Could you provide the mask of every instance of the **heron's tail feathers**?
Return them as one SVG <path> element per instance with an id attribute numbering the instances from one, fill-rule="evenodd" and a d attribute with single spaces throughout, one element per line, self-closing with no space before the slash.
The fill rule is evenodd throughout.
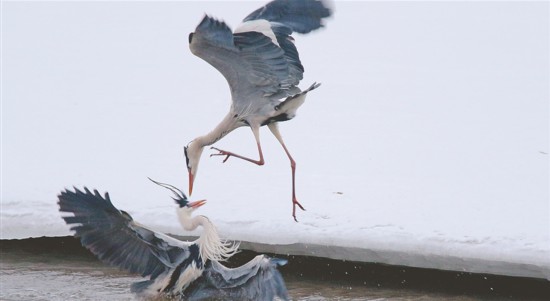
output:
<path id="1" fill-rule="evenodd" d="M 275 107 L 275 110 L 283 112 L 286 112 L 289 117 L 295 115 L 296 111 L 305 101 L 305 97 L 307 93 L 319 87 L 322 84 L 314 82 L 309 88 L 294 95 L 288 97 L 283 101 Z"/>
<path id="2" fill-rule="evenodd" d="M 308 93 L 308 92 L 313 90 L 317 88 L 322 84 L 320 83 L 314 82 L 309 88 L 302 92 L 300 93 Z"/>

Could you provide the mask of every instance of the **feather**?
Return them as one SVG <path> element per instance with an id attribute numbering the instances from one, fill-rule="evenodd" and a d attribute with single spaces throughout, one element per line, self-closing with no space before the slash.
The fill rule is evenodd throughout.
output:
<path id="1" fill-rule="evenodd" d="M 289 27 L 294 31 L 300 33 L 308 33 L 323 26 L 322 21 L 325 18 L 329 17 L 332 13 L 323 1 L 313 0 L 275 0 L 270 2 L 266 5 L 256 10 L 247 16 L 244 21 L 263 19 L 273 22 L 281 23 Z"/>
<path id="2" fill-rule="evenodd" d="M 206 266 L 203 276 L 198 279 L 183 292 L 188 300 L 210 300 L 214 299 L 231 300 L 274 300 L 276 297 L 282 300 L 289 300 L 287 290 L 280 272 L 277 270 L 277 266 L 284 264 L 284 260 L 276 259 L 272 259 L 264 255 L 259 255 L 241 267 L 230 269 L 215 261 L 210 261 Z"/>
<path id="3" fill-rule="evenodd" d="M 169 239 L 145 227 L 134 222 L 130 215 L 115 208 L 111 202 L 107 193 L 104 198 L 96 191 L 92 192 L 84 187 L 84 192 L 76 188 L 74 192 L 67 190 L 63 191 L 58 197 L 58 202 L 61 212 L 72 213 L 72 216 L 66 216 L 62 217 L 80 239 L 82 244 L 104 262 L 142 276 L 155 276 L 177 265 L 189 255 L 188 244 L 173 239 Z"/>

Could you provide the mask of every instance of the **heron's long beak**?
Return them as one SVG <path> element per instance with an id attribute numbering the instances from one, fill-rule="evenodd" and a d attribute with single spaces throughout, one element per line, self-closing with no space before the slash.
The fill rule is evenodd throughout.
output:
<path id="1" fill-rule="evenodd" d="M 193 175 L 190 169 L 189 171 L 189 197 L 191 197 L 193 189 L 194 176 Z"/>
<path id="2" fill-rule="evenodd" d="M 206 200 L 200 200 L 195 202 L 191 202 L 187 205 L 190 207 L 195 209 L 200 207 L 206 203 Z"/>

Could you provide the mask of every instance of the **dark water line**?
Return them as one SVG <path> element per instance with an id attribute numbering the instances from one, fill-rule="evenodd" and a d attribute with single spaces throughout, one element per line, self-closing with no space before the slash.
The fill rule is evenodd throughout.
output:
<path id="1" fill-rule="evenodd" d="M 313 257 L 273 254 L 267 254 L 273 257 L 283 258 L 289 261 L 286 266 L 281 267 L 281 271 L 288 282 L 297 279 L 301 281 L 307 281 L 321 285 L 327 283 L 351 289 L 363 288 L 384 289 L 407 292 L 411 291 L 429 294 L 441 294 L 441 296 L 459 296 L 485 300 L 548 300 L 550 293 L 550 282 L 542 279 L 498 276 L 493 275 L 446 271 L 369 263 L 362 263 Z M 94 255 L 81 246 L 79 241 L 72 237 L 45 237 L 20 240 L 0 240 L 0 262 L 4 260 L 4 255 L 18 253 L 51 256 L 61 256 L 76 260 L 97 261 Z M 240 266 L 258 254 L 251 251 L 242 251 L 230 259 L 227 266 Z"/>

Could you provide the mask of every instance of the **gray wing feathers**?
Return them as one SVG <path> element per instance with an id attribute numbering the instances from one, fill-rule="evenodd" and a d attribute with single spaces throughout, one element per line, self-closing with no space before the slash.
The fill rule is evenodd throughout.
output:
<path id="1" fill-rule="evenodd" d="M 163 235 L 150 230 L 134 222 L 131 216 L 125 212 L 117 209 L 112 205 L 108 192 L 103 198 L 97 190 L 91 191 L 84 187 L 84 192 L 77 189 L 73 192 L 68 190 L 63 191 L 58 197 L 58 202 L 61 212 L 69 212 L 74 216 L 62 216 L 66 223 L 72 226 L 71 230 L 75 231 L 75 236 L 80 238 L 82 244 L 103 261 L 133 273 L 137 273 L 143 276 L 151 275 L 151 278 L 155 278 L 171 267 L 175 266 L 189 256 L 189 252 L 180 244 L 164 239 Z"/>
<path id="2" fill-rule="evenodd" d="M 289 74 L 289 67 L 284 56 L 284 51 L 272 43 L 271 39 L 258 32 L 239 33 L 234 36 L 236 45 L 241 50 L 240 54 L 243 61 L 247 63 L 249 67 L 249 73 L 248 77 L 249 83 L 255 86 L 261 90 L 267 95 L 275 93 L 281 89 L 288 89 L 293 83 L 288 80 Z"/>
<path id="3" fill-rule="evenodd" d="M 206 15 L 199 24 L 196 29 L 193 37 L 196 35 L 209 42 L 213 45 L 219 48 L 224 48 L 230 50 L 234 50 L 233 35 L 231 30 L 226 23 L 217 20 Z"/>
<path id="4" fill-rule="evenodd" d="M 208 16 L 204 17 L 190 37 L 190 48 L 193 54 L 205 60 L 219 71 L 225 77 L 229 84 L 234 102 L 240 102 L 244 97 L 248 99 L 262 97 L 281 98 L 296 93 L 294 88 L 303 77 L 304 68 L 301 63 L 294 41 L 291 36 L 292 32 L 307 33 L 322 26 L 322 19 L 330 16 L 331 12 L 322 1 L 314 0 L 276 0 L 255 11 L 245 18 L 244 22 L 262 19 L 268 21 L 277 40 L 276 44 L 268 37 L 261 33 L 253 31 L 235 33 L 224 23 Z"/>
<path id="5" fill-rule="evenodd" d="M 292 85 L 297 85 L 303 78 L 304 68 L 300 61 L 299 54 L 296 47 L 294 43 L 294 39 L 289 35 L 293 34 L 291 29 L 279 23 L 271 22 L 271 28 L 275 35 L 277 39 L 279 46 L 283 49 L 284 53 L 284 57 L 288 63 L 289 69 L 289 79 Z"/>
<path id="6" fill-rule="evenodd" d="M 219 71 L 226 79 L 230 84 L 238 79 L 239 57 L 239 50 L 234 46 L 233 35 L 231 31 L 227 25 L 206 15 L 196 28 L 195 32 L 190 35 L 190 42 L 189 46 L 192 53 L 206 61 Z"/>
<path id="7" fill-rule="evenodd" d="M 284 56 L 284 51 L 271 42 L 269 38 L 258 32 L 248 32 L 233 34 L 227 25 L 208 16 L 205 16 L 191 37 L 190 48 L 192 53 L 206 61 L 219 71 L 228 81 L 233 95 L 245 95 L 259 91 L 263 94 L 271 95 L 282 88 L 289 87 L 291 83 L 287 80 L 289 72 L 288 65 Z"/>
<path id="8" fill-rule="evenodd" d="M 264 19 L 268 21 L 281 23 L 289 27 L 294 31 L 300 33 L 308 33 L 323 26 L 322 19 L 331 16 L 331 11 L 322 1 L 314 0 L 275 0 L 260 8 L 248 15 L 243 21 L 248 21 L 260 19 Z"/>
<path id="9" fill-rule="evenodd" d="M 288 300 L 288 293 L 282 277 L 280 273 L 277 269 L 277 266 L 286 264 L 286 261 L 278 259 L 272 259 L 262 255 L 258 255 L 248 263 L 240 267 L 232 269 L 226 267 L 218 262 L 210 261 L 207 265 L 202 277 L 195 282 L 194 286 L 188 288 L 184 293 L 190 300 L 209 300 L 213 299 L 230 300 L 274 300 L 276 297 L 283 300 Z"/>

